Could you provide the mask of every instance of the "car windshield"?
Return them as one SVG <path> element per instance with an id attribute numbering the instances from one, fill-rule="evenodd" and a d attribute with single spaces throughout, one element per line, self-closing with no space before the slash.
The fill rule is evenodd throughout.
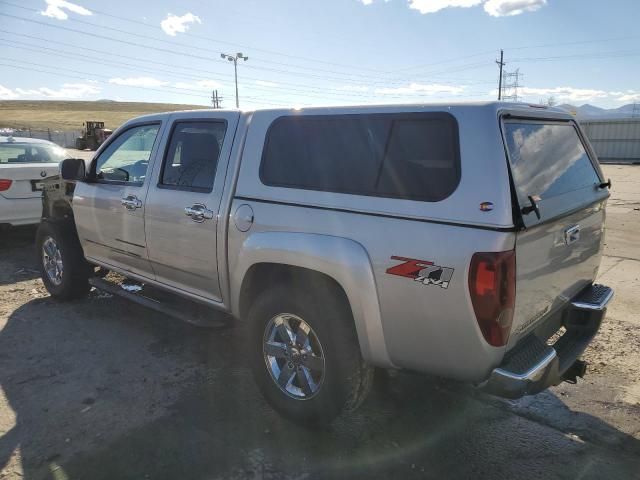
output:
<path id="1" fill-rule="evenodd" d="M 0 144 L 0 164 L 14 164 L 37 163 L 58 163 L 69 157 L 66 150 L 56 145 L 43 144 L 21 143 L 10 143 Z"/>

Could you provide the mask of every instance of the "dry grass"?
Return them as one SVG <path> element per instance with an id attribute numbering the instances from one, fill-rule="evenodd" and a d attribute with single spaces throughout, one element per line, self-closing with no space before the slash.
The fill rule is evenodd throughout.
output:
<path id="1" fill-rule="evenodd" d="M 208 108 L 201 106 L 174 104 L 130 102 L 96 101 L 0 101 L 0 128 L 23 128 L 61 130 L 81 130 L 83 122 L 89 120 L 104 121 L 106 128 L 116 128 L 130 118 L 146 114 L 168 111 Z"/>

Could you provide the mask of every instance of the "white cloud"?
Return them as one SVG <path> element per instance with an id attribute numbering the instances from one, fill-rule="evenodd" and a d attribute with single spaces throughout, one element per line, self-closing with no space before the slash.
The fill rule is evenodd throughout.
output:
<path id="1" fill-rule="evenodd" d="M 458 7 L 467 8 L 479 5 L 484 0 L 409 0 L 409 7 L 418 11 L 423 14 L 434 13 L 440 10 L 451 7 Z"/>
<path id="2" fill-rule="evenodd" d="M 622 103 L 627 103 L 640 102 L 640 92 L 636 92 L 630 91 L 629 92 L 625 94 L 621 94 L 616 100 Z M 622 92 L 617 92 L 620 93 Z"/>
<path id="3" fill-rule="evenodd" d="M 424 94 L 432 95 L 435 94 L 442 94 L 459 95 L 464 91 L 464 87 L 451 85 L 437 84 L 428 84 L 412 83 L 406 86 L 395 88 L 380 88 L 375 90 L 376 93 L 384 95 L 401 95 Z"/>
<path id="4" fill-rule="evenodd" d="M 512 16 L 521 14 L 525 12 L 534 12 L 547 4 L 547 0 L 488 0 L 484 5 L 484 10 L 490 15 L 495 17 L 506 16 Z"/>
<path id="5" fill-rule="evenodd" d="M 58 89 L 54 89 L 47 87 L 42 87 L 30 89 L 17 88 L 12 92 L 14 96 L 13 98 L 22 97 L 41 97 L 50 99 L 54 98 L 61 99 L 78 99 L 98 94 L 101 90 L 100 88 L 94 85 L 86 83 L 65 83 Z M 2 98 L 2 91 L 0 88 L 0 98 Z"/>
<path id="6" fill-rule="evenodd" d="M 566 86 L 560 87 L 520 87 L 517 92 L 523 101 L 537 102 L 542 99 L 552 96 L 561 103 L 580 104 L 586 103 L 615 104 L 625 104 L 640 100 L 640 91 L 629 90 L 625 92 L 616 90 L 608 91 L 600 89 L 578 88 Z M 497 94 L 497 88 L 492 91 L 486 94 L 494 99 Z"/>
<path id="7" fill-rule="evenodd" d="M 18 98 L 18 94 L 12 90 L 2 85 L 0 85 L 0 99 L 4 100 L 8 100 Z"/>
<path id="8" fill-rule="evenodd" d="M 155 87 L 167 85 L 168 82 L 157 79 L 150 77 L 136 77 L 122 78 L 118 77 L 109 79 L 109 83 L 117 85 L 126 86 Z"/>
<path id="9" fill-rule="evenodd" d="M 200 18 L 189 12 L 181 16 L 177 16 L 169 13 L 166 19 L 161 21 L 161 28 L 167 35 L 176 36 L 176 33 L 183 33 L 187 31 L 190 23 L 202 23 Z"/>
<path id="10" fill-rule="evenodd" d="M 542 97 L 553 96 L 561 100 L 572 102 L 585 102 L 611 97 L 613 92 L 608 92 L 604 90 L 566 87 L 540 88 L 522 87 L 518 91 L 523 97 L 538 98 Z"/>
<path id="11" fill-rule="evenodd" d="M 537 10 L 547 4 L 547 0 L 401 0 L 408 3 L 410 9 L 416 10 L 423 14 L 427 14 L 434 13 L 447 8 L 468 8 L 483 5 L 485 12 L 492 16 L 498 17 L 518 15 L 525 12 L 532 12 Z M 375 0 L 358 0 L 364 5 L 371 5 Z M 383 0 L 387 2 L 391 0 Z"/>
<path id="12" fill-rule="evenodd" d="M 68 15 L 65 10 L 81 15 L 87 16 L 92 15 L 91 11 L 81 6 L 65 0 L 45 0 L 47 5 L 46 10 L 40 12 L 41 15 L 53 18 L 60 20 L 64 20 L 68 19 Z"/>
<path id="13" fill-rule="evenodd" d="M 256 80 L 255 83 L 256 85 L 268 87 L 276 87 L 280 86 L 276 83 L 267 81 L 260 80 Z"/>

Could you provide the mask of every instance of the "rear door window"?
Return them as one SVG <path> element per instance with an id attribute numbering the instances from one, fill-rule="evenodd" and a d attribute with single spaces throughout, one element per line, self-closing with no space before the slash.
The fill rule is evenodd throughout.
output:
<path id="1" fill-rule="evenodd" d="M 435 202 L 448 197 L 456 188 L 460 179 L 460 163 L 457 121 L 449 113 L 372 114 L 329 116 L 299 116 L 281 117 L 272 124 L 268 132 L 261 165 L 261 181 L 267 185 L 342 193 L 408 199 Z"/>
<path id="2" fill-rule="evenodd" d="M 197 121 L 175 122 L 165 159 L 161 176 L 160 185 L 166 188 L 172 188 L 208 192 L 212 190 L 218 162 L 226 130 L 226 121 Z"/>

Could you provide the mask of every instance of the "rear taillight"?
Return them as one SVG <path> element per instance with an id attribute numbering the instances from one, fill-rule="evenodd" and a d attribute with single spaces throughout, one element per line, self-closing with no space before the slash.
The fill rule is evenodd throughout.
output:
<path id="1" fill-rule="evenodd" d="M 0 191 L 5 191 L 9 189 L 12 183 L 12 180 L 8 179 L 0 179 Z"/>
<path id="2" fill-rule="evenodd" d="M 486 341 L 491 345 L 497 347 L 506 345 L 512 325 L 515 302 L 516 263 L 515 250 L 503 252 L 480 252 L 473 255 L 471 262 L 468 282 L 471 299 L 478 324 Z"/>

